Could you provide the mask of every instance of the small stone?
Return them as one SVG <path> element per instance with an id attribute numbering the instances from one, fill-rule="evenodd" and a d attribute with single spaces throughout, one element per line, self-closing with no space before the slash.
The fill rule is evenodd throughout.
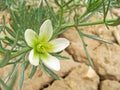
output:
<path id="1" fill-rule="evenodd" d="M 113 33 L 114 36 L 119 45 L 120 45 L 120 30 L 114 30 Z"/>
<path id="2" fill-rule="evenodd" d="M 96 76 L 96 73 L 93 68 L 89 66 L 89 68 L 85 76 L 85 78 L 87 78 L 91 79 Z"/>

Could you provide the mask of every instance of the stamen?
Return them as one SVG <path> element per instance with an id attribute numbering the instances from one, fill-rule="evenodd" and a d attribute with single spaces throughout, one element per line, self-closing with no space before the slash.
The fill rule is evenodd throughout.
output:
<path id="1" fill-rule="evenodd" d="M 39 43 L 36 48 L 37 48 L 37 52 L 42 53 L 44 53 L 52 51 L 53 47 L 53 45 L 49 43 L 41 42 L 43 43 Z"/>

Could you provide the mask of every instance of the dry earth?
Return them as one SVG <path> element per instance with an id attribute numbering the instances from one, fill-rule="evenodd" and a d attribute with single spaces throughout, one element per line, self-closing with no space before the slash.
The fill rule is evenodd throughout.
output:
<path id="1" fill-rule="evenodd" d="M 25 72 L 25 76 L 24 83 L 22 90 L 120 90 L 120 27 L 110 27 L 110 30 L 107 30 L 104 25 L 95 25 L 97 26 L 92 26 L 80 27 L 80 30 L 85 33 L 98 36 L 113 42 L 113 44 L 108 44 L 101 42 L 96 41 L 85 37 L 85 43 L 86 41 L 88 51 L 95 66 L 95 70 L 94 70 L 91 68 L 90 67 L 85 54 L 83 46 L 78 34 L 75 30 L 74 28 L 71 28 L 66 32 L 61 35 L 61 37 L 64 37 L 70 40 L 71 44 L 62 54 L 67 56 L 71 58 L 68 60 L 60 60 L 61 65 L 61 69 L 59 72 L 55 72 L 60 76 L 61 79 L 59 80 L 55 80 L 51 77 L 42 71 L 40 67 L 38 68 L 36 73 L 31 80 L 30 78 L 29 80 L 28 75 L 32 67 L 30 65 L 28 68 Z M 0 76 L 1 78 L 5 78 L 11 66 L 7 66 L 3 68 L 0 68 Z M 14 90 L 19 90 L 19 84 L 17 81 L 16 84 L 14 88 Z M 19 64 L 19 68 L 21 67 Z"/>

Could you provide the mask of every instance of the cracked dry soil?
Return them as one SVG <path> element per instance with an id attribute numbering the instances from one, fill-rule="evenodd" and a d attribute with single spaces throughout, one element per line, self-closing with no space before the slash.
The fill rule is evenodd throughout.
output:
<path id="1" fill-rule="evenodd" d="M 40 67 L 38 67 L 37 71 L 31 80 L 30 78 L 29 80 L 28 76 L 32 67 L 30 64 L 28 68 L 25 72 L 25 77 L 23 86 L 22 90 L 120 90 L 120 38 L 120 27 L 110 27 L 110 30 L 107 30 L 104 25 L 99 25 L 93 26 L 95 25 L 92 26 L 80 27 L 81 31 L 85 33 L 98 36 L 113 42 L 113 44 L 108 44 L 90 39 L 91 38 L 84 38 L 87 45 L 87 49 L 88 49 L 90 55 L 95 67 L 95 70 L 91 69 L 87 60 L 81 40 L 79 37 L 78 33 L 76 32 L 74 28 L 71 28 L 60 36 L 60 37 L 64 37 L 70 40 L 71 44 L 62 54 L 69 57 L 71 59 L 67 60 L 60 60 L 61 65 L 61 69 L 59 72 L 55 72 L 60 76 L 61 79 L 59 80 L 55 80 L 51 77 L 42 71 Z M 3 68 L 0 68 L 0 76 L 1 78 L 5 78 L 8 72 L 12 66 L 11 67 L 10 65 Z M 19 90 L 19 77 L 20 71 L 19 72 L 18 77 L 16 83 L 14 87 L 14 90 Z M 19 65 L 19 67 L 21 70 L 21 65 Z"/>
<path id="2" fill-rule="evenodd" d="M 88 73 L 89 71 L 89 64 L 85 55 L 81 40 L 79 37 L 78 33 L 72 28 L 66 32 L 61 35 L 61 37 L 64 37 L 70 40 L 71 42 L 71 44 L 62 54 L 71 58 L 68 60 L 60 60 L 61 65 L 61 69 L 59 72 L 55 72 L 62 78 L 59 80 L 53 80 L 53 78 L 46 74 L 47 73 L 42 72 L 41 68 L 39 67 L 36 73 L 32 79 L 29 79 L 28 76 L 32 66 L 29 66 L 27 70 L 25 72 L 25 78 L 23 88 L 22 90 L 120 90 L 120 45 L 118 42 L 115 32 L 120 35 L 120 30 L 115 28 L 116 27 L 111 27 L 109 31 L 105 29 L 104 25 L 100 25 L 96 26 L 88 26 L 83 28 L 83 26 L 81 29 L 83 32 L 105 38 L 106 39 L 113 42 L 113 44 L 108 44 L 96 41 L 88 38 L 84 38 L 86 43 L 88 46 L 87 47 L 89 51 L 89 53 L 93 61 L 95 66 L 95 70 L 91 77 L 90 74 L 91 73 L 93 72 Z M 11 66 L 7 66 L 5 67 L 0 69 L 0 77 L 5 77 L 7 73 Z M 14 90 L 19 90 L 19 83 L 17 80 Z M 21 67 L 20 64 L 19 67 Z"/>

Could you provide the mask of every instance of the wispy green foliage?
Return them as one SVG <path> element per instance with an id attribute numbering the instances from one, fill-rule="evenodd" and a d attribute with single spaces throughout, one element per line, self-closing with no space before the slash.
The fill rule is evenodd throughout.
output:
<path id="1" fill-rule="evenodd" d="M 7 85 L 5 81 L 3 81 L 0 77 L 0 82 L 5 90 L 13 90 L 17 77 L 17 71 L 15 71 L 13 75 L 10 79 L 10 81 L 8 85 Z"/>
<path id="2" fill-rule="evenodd" d="M 20 90 L 22 90 L 22 86 L 24 81 L 24 77 L 25 69 L 25 63 L 22 63 L 21 74 L 20 80 L 20 84 L 19 87 L 20 85 Z M 23 60 L 24 60 L 24 59 L 23 58 Z"/>
<path id="3" fill-rule="evenodd" d="M 37 69 L 37 66 L 33 66 L 33 67 L 29 75 L 29 78 L 32 78 L 34 75 Z"/>
<path id="4" fill-rule="evenodd" d="M 10 14 L 10 17 L 9 26 L 7 22 L 6 24 L 7 19 L 4 15 L 2 18 L 2 24 L 0 24 L 0 33 L 2 33 L 5 35 L 2 37 L 0 37 L 0 54 L 4 57 L 0 59 L 0 67 L 4 67 L 7 65 L 13 65 L 13 66 L 4 80 L 0 77 L 0 82 L 5 89 L 8 90 L 13 89 L 15 81 L 18 75 L 16 71 L 18 70 L 18 65 L 22 65 L 20 73 L 21 72 L 19 84 L 21 90 L 22 90 L 22 86 L 24 81 L 24 74 L 29 64 L 29 63 L 28 59 L 27 61 L 28 53 L 31 49 L 26 43 L 24 37 L 25 30 L 29 28 L 35 30 L 36 33 L 39 33 L 39 30 L 41 25 L 46 19 L 50 19 L 52 21 L 54 30 L 54 34 L 52 38 L 54 38 L 66 31 L 70 29 L 68 28 L 74 27 L 78 33 L 82 41 L 85 52 L 89 62 L 92 67 L 94 67 L 93 63 L 87 49 L 87 46 L 85 42 L 84 37 L 90 38 L 99 41 L 110 44 L 113 43 L 109 41 L 102 38 L 84 33 L 78 28 L 80 27 L 93 25 L 104 24 L 108 27 L 111 26 L 116 26 L 120 24 L 120 18 L 107 18 L 108 12 L 109 12 L 111 8 L 120 8 L 120 0 L 40 0 L 42 1 L 38 3 L 40 4 L 35 4 L 36 1 L 32 1 L 34 5 L 29 4 L 26 0 L 17 0 L 19 1 L 13 0 L 0 0 L 0 11 L 6 10 L 5 11 Z M 40 65 L 43 71 L 44 71 L 50 75 L 55 79 L 59 79 L 58 75 L 51 70 L 42 63 L 40 61 Z M 91 22 L 88 20 L 96 14 L 97 12 L 97 14 L 102 13 L 103 16 L 101 20 L 98 20 Z M 36 72 L 39 67 L 35 66 L 33 66 L 30 73 L 29 78 L 32 78 Z M 64 59 L 68 59 L 68 57 L 58 54 L 60 53 L 56 53 L 54 54 L 52 53 L 50 54 L 58 58 Z M 86 9 L 82 12 L 79 12 L 79 11 L 84 8 Z M 8 84 L 9 80 L 12 83 Z M 10 47 L 8 48 L 5 47 Z"/>
<path id="5" fill-rule="evenodd" d="M 54 79 L 59 80 L 60 79 L 57 74 L 56 74 L 51 70 L 43 64 L 42 66 L 43 66 L 44 71 L 53 77 Z"/>
<path id="6" fill-rule="evenodd" d="M 8 61 L 9 63 L 10 55 L 10 51 L 8 51 L 10 50 L 6 51 L 6 53 L 4 57 L 4 59 L 3 57 L 0 61 L 0 67 L 5 67 L 3 66 L 7 65 Z"/>

